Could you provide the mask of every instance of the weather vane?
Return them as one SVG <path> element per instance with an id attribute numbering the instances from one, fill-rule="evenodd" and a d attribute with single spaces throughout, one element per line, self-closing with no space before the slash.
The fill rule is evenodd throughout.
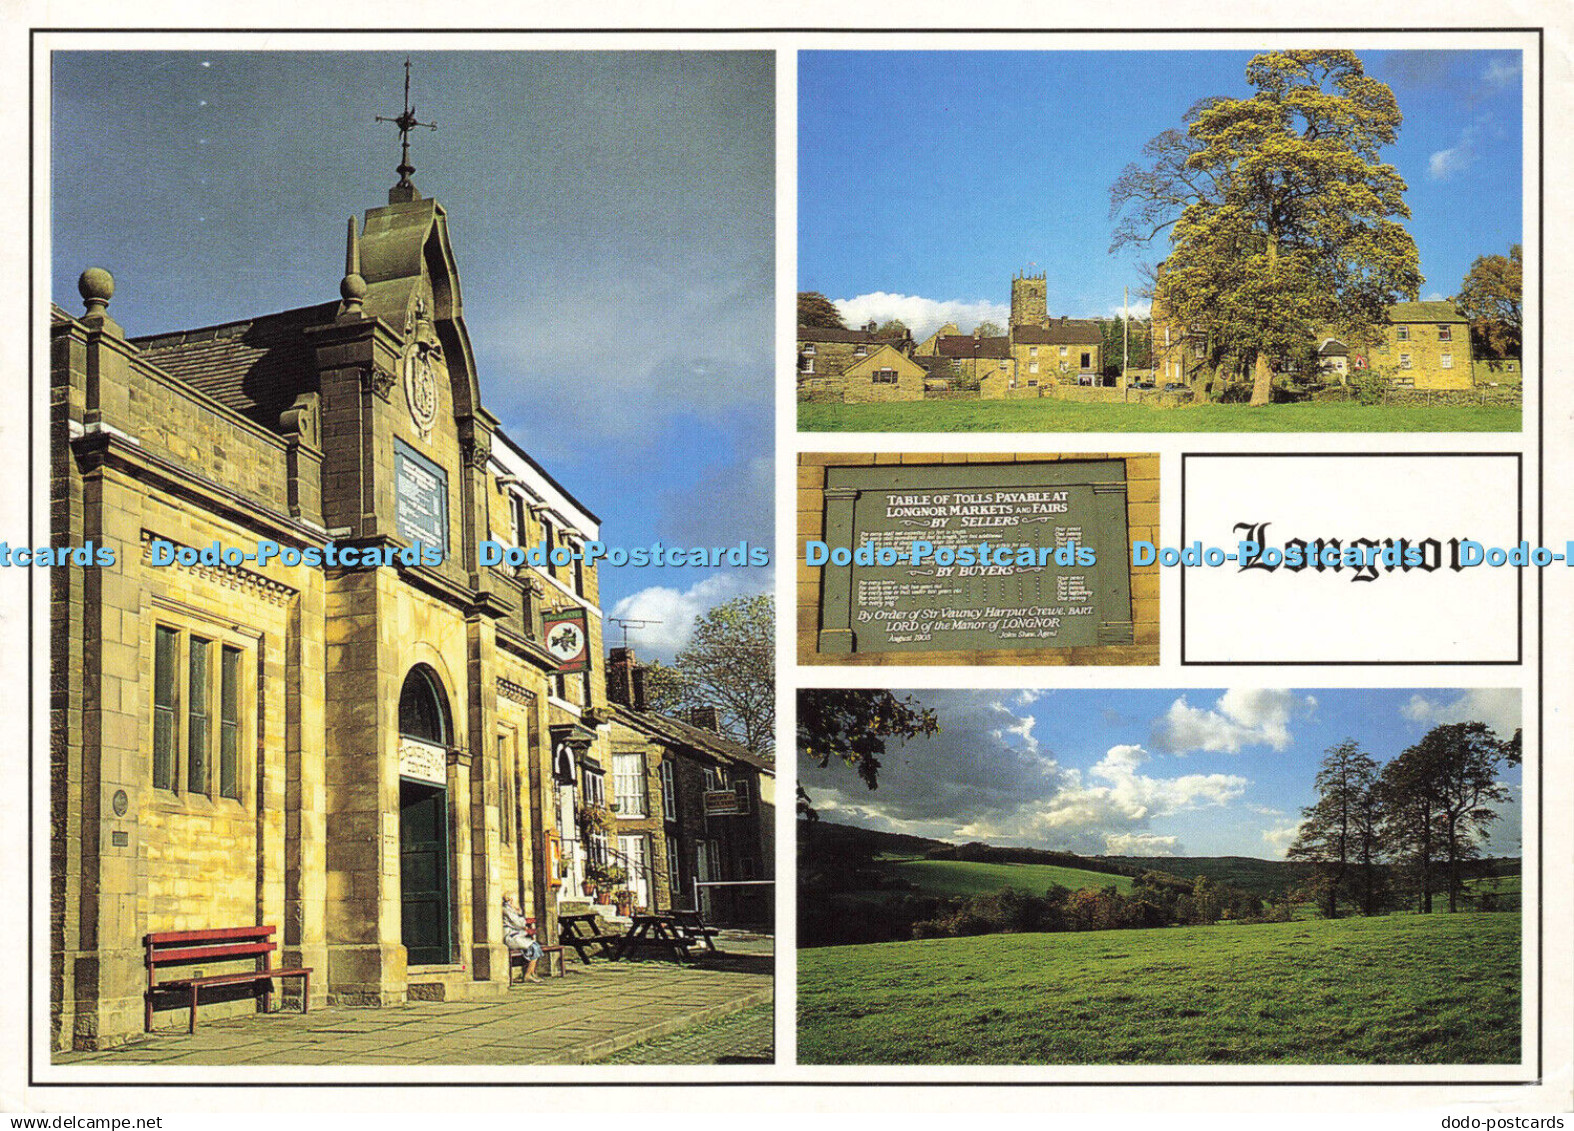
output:
<path id="1" fill-rule="evenodd" d="M 411 63 L 408 56 L 404 63 L 405 76 L 404 83 L 404 112 L 397 118 L 378 116 L 374 119 L 379 122 L 389 122 L 398 126 L 401 136 L 402 152 L 401 163 L 397 169 L 400 179 L 396 187 L 410 189 L 414 187 L 409 175 L 415 171 L 410 162 L 410 131 L 417 126 L 433 129 L 437 128 L 435 123 L 427 123 L 418 121 L 410 101 L 410 81 Z"/>

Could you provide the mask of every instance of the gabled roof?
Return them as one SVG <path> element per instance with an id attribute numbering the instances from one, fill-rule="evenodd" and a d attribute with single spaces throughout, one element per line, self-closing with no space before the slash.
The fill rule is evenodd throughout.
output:
<path id="1" fill-rule="evenodd" d="M 264 427 L 277 432 L 281 415 L 301 392 L 317 391 L 314 347 L 303 332 L 308 328 L 332 322 L 339 306 L 335 301 L 246 320 L 130 340 L 148 361 Z"/>
<path id="2" fill-rule="evenodd" d="M 1319 347 L 1318 354 L 1325 357 L 1338 356 L 1348 356 L 1350 351 L 1344 343 L 1334 338 L 1329 338 Z"/>
<path id="3" fill-rule="evenodd" d="M 1016 344 L 1097 345 L 1102 343 L 1102 331 L 1097 323 L 1087 320 L 1063 318 L 1051 321 L 1047 326 L 1040 326 L 1024 324 L 1013 328 L 1013 339 Z"/>
<path id="4" fill-rule="evenodd" d="M 843 329 L 824 327 L 811 327 L 799 326 L 797 330 L 797 339 L 801 341 L 833 343 L 853 343 L 898 342 L 906 339 L 909 335 L 903 331 L 881 333 L 858 329 Z"/>
<path id="5" fill-rule="evenodd" d="M 1427 302 L 1405 302 L 1394 304 L 1388 308 L 1387 316 L 1390 323 L 1420 323 L 1424 322 L 1437 323 L 1447 322 L 1454 323 L 1464 323 L 1468 321 L 1458 310 L 1452 301 L 1429 301 Z"/>
<path id="6" fill-rule="evenodd" d="M 866 357 L 859 359 L 844 371 L 846 376 L 861 375 L 880 369 L 887 368 L 911 374 L 922 369 L 916 361 L 888 344 L 882 344 L 868 353 Z"/>
<path id="7" fill-rule="evenodd" d="M 970 335 L 944 336 L 938 340 L 937 347 L 939 356 L 953 358 L 975 358 L 1006 359 L 1010 357 L 1010 339 L 1005 337 L 984 337 L 976 338 Z"/>
<path id="8" fill-rule="evenodd" d="M 739 761 L 774 777 L 774 762 L 756 753 L 726 737 L 688 723 L 671 716 L 651 711 L 637 711 L 618 703 L 608 702 L 615 720 L 663 742 L 693 748 L 724 761 Z"/>

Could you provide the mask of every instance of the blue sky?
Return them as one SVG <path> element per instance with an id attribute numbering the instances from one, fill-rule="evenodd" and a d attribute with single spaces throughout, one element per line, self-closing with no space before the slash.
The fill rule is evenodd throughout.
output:
<path id="1" fill-rule="evenodd" d="M 1350 737 L 1382 765 L 1441 723 L 1481 721 L 1505 739 L 1520 725 L 1521 697 L 1518 689 L 1359 689 L 1018 690 L 897 690 L 936 710 L 940 734 L 889 745 L 875 791 L 869 791 L 849 768 L 838 763 L 825 769 L 799 761 L 799 777 L 824 819 L 958 842 L 970 841 L 1116 855 L 1231 855 L 1278 859 L 1294 838 L 1303 808 L 1315 802 L 1314 779 L 1326 749 Z M 1503 806 L 1486 851 L 1498 855 L 1520 855 L 1520 768 L 1505 767 L 1502 775 L 1515 797 Z"/>
<path id="2" fill-rule="evenodd" d="M 603 520 L 607 543 L 771 544 L 774 230 L 774 64 L 770 53 L 417 53 L 411 94 L 419 117 L 440 127 L 413 136 L 414 183 L 448 211 L 483 398 L 512 435 Z M 399 155 L 395 128 L 372 120 L 401 111 L 404 53 L 215 51 L 56 54 L 53 72 L 53 296 L 69 310 L 80 310 L 75 279 L 87 265 L 110 268 L 118 283 L 110 313 L 134 336 L 222 322 L 337 299 L 346 218 L 385 203 Z M 716 601 L 769 586 L 769 570 L 602 570 L 603 608 L 667 622 L 633 638 L 668 653 L 695 612 Z"/>
<path id="3" fill-rule="evenodd" d="M 1050 314 L 1095 317 L 1119 311 L 1123 286 L 1140 287 L 1139 264 L 1164 258 L 1162 244 L 1110 254 L 1109 188 L 1152 136 L 1176 126 L 1192 103 L 1208 95 L 1250 97 L 1244 71 L 1252 52 L 1199 51 L 1049 52 L 804 52 L 799 55 L 799 286 L 837 299 L 856 320 L 901 316 L 920 333 L 952 318 L 967 328 L 981 317 L 1006 320 L 1011 274 L 1026 268 L 1047 272 Z M 1392 86 L 1405 119 L 1398 142 L 1383 154 L 1409 183 L 1410 229 L 1420 250 L 1424 298 L 1452 296 L 1477 255 L 1506 253 L 1521 238 L 1521 59 L 1518 51 L 1358 51 L 1369 73 Z"/>

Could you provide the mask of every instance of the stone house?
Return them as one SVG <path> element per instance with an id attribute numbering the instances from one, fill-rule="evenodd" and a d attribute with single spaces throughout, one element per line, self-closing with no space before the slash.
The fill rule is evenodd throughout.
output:
<path id="1" fill-rule="evenodd" d="M 830 394 L 840 400 L 844 386 L 843 378 L 848 369 L 869 357 L 876 350 L 886 345 L 905 356 L 913 353 L 913 343 L 910 332 L 904 330 L 894 333 L 880 334 L 876 323 L 871 321 L 859 329 L 799 326 L 797 330 L 798 353 L 797 357 L 798 387 L 801 392 Z"/>
<path id="2" fill-rule="evenodd" d="M 926 381 L 926 370 L 919 364 L 890 345 L 880 345 L 848 367 L 842 376 L 844 403 L 864 403 L 923 399 Z"/>
<path id="3" fill-rule="evenodd" d="M 694 709 L 683 719 L 648 708 L 644 676 L 631 647 L 613 648 L 607 668 L 613 754 L 619 786 L 617 815 L 620 849 L 632 875 L 637 874 L 636 899 L 652 909 L 695 909 L 698 889 L 698 908 L 708 920 L 760 925 L 772 922 L 772 887 L 758 883 L 774 876 L 774 763 L 721 734 L 716 708 Z M 694 887 L 695 881 L 737 885 L 718 889 Z"/>
<path id="4" fill-rule="evenodd" d="M 1392 367 L 1394 387 L 1422 390 L 1469 389 L 1474 382 L 1469 322 L 1451 302 L 1402 302 L 1391 306 L 1379 340 L 1369 351 L 1372 366 Z"/>
<path id="5" fill-rule="evenodd" d="M 1179 321 L 1169 309 L 1160 287 L 1153 297 L 1150 314 L 1151 353 L 1155 384 L 1161 388 L 1173 384 L 1182 385 L 1200 394 L 1213 393 L 1218 383 L 1218 374 L 1208 360 L 1208 341 L 1206 333 L 1201 327 L 1193 327 Z"/>
<path id="6" fill-rule="evenodd" d="M 1014 387 L 1015 370 L 1011 353 L 1011 338 L 1004 336 L 949 335 L 937 338 L 935 356 L 949 360 L 964 382 L 978 385 L 982 397 L 994 395 L 988 390 L 998 387 Z"/>
<path id="7" fill-rule="evenodd" d="M 128 336 L 108 312 L 115 282 L 101 269 L 82 274 L 83 314 L 54 309 L 50 331 L 52 543 L 113 550 L 113 567 L 66 565 L 51 572 L 51 1011 L 55 1047 L 102 1048 L 142 1031 L 146 932 L 274 924 L 282 963 L 313 967 L 312 998 L 348 1006 L 502 994 L 508 983 L 499 902 L 509 892 L 555 936 L 555 916 L 589 863 L 574 829 L 577 808 L 599 791 L 612 756 L 595 566 L 488 565 L 479 543 L 571 549 L 599 536 L 599 518 L 506 436 L 482 402 L 445 210 L 405 178 L 349 232 L 340 301 L 156 336 Z M 543 638 L 543 617 L 567 612 L 582 618 L 576 671 Z M 243 1000 L 203 1007 L 216 1013 L 253 1008 Z"/>
<path id="8" fill-rule="evenodd" d="M 1032 383 L 1044 384 L 1092 377 L 1095 384 L 1102 376 L 1102 331 L 1096 322 L 1062 317 L 1040 326 L 1029 325 L 1013 326 L 1011 342 L 1017 388 Z"/>

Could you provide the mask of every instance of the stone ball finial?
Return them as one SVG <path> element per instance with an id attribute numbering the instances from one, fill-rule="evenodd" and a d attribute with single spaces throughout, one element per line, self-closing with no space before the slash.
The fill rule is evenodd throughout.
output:
<path id="1" fill-rule="evenodd" d="M 88 315 L 103 314 L 115 290 L 114 279 L 110 272 L 104 269 L 95 267 L 85 270 L 79 278 L 78 287 Z"/>
<path id="2" fill-rule="evenodd" d="M 367 293 L 368 285 L 362 276 L 358 273 L 349 273 L 342 278 L 340 286 L 341 297 L 347 310 L 352 311 L 359 310 Z"/>

